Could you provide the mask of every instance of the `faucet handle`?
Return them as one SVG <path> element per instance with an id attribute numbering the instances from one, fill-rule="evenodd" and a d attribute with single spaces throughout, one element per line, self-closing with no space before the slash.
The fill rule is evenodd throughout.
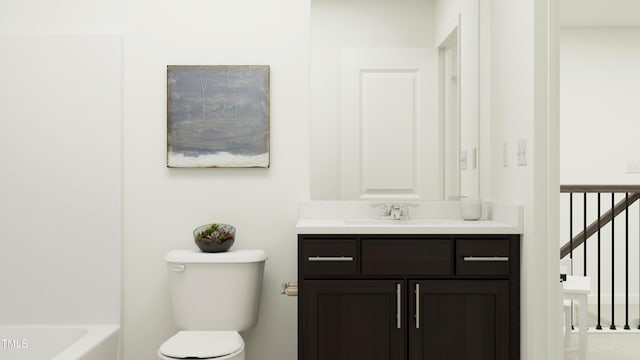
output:
<path id="1" fill-rule="evenodd" d="M 401 206 L 401 214 L 404 218 L 409 219 L 409 207 L 418 207 L 418 204 L 414 203 L 402 203 Z"/>
<path id="2" fill-rule="evenodd" d="M 386 203 L 374 203 L 370 205 L 373 207 L 381 207 L 380 212 L 380 216 L 389 216 L 391 209 L 391 205 L 390 205 Z"/>

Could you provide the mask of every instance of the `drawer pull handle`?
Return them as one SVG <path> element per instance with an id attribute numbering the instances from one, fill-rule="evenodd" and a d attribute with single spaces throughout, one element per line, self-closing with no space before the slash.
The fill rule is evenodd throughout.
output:
<path id="1" fill-rule="evenodd" d="M 336 257 L 326 257 L 316 256 L 314 257 L 310 257 L 309 256 L 308 261 L 313 262 L 349 262 L 353 261 L 353 257 L 342 256 Z"/>
<path id="2" fill-rule="evenodd" d="M 509 261 L 509 257 L 498 256 L 486 257 L 480 257 L 468 256 L 463 258 L 464 261 L 469 262 L 507 262 Z"/>
<path id="3" fill-rule="evenodd" d="M 420 285 L 416 283 L 415 287 L 416 305 L 415 317 L 416 325 L 416 329 L 420 329 Z"/>
<path id="4" fill-rule="evenodd" d="M 401 288 L 401 284 L 397 284 L 396 290 L 397 300 L 397 313 L 396 311 L 397 327 L 399 329 L 401 329 L 401 304 L 402 300 L 401 297 L 401 293 L 402 289 Z"/>

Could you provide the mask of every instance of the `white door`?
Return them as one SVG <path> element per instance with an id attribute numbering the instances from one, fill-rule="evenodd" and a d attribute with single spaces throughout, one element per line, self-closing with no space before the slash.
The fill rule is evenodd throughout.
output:
<path id="1" fill-rule="evenodd" d="M 341 93 L 341 198 L 345 200 L 381 198 L 428 200 L 443 199 L 443 177 L 441 129 L 438 113 L 437 50 L 429 48 L 349 48 L 342 51 Z"/>

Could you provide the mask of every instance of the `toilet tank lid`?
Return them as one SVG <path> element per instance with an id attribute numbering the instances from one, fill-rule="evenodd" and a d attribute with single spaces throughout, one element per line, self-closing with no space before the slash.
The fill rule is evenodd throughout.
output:
<path id="1" fill-rule="evenodd" d="M 165 261 L 171 263 L 246 263 L 261 262 L 267 260 L 267 253 L 263 250 L 239 250 L 215 253 L 206 253 L 198 250 L 184 249 L 170 250 L 165 257 Z"/>

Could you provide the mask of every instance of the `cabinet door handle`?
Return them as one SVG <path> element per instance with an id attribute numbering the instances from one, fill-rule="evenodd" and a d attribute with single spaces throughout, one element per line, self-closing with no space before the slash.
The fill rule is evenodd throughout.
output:
<path id="1" fill-rule="evenodd" d="M 401 329 L 401 289 L 401 284 L 397 284 L 396 290 L 397 300 L 397 312 L 396 310 L 397 327 L 399 329 Z"/>
<path id="2" fill-rule="evenodd" d="M 416 324 L 416 329 L 420 329 L 420 285 L 416 284 L 415 288 L 416 304 L 415 318 Z"/>
<path id="3" fill-rule="evenodd" d="M 464 261 L 469 262 L 507 262 L 509 261 L 509 257 L 499 256 L 479 257 L 471 256 L 467 256 L 463 258 Z"/>
<path id="4" fill-rule="evenodd" d="M 315 262 L 349 262 L 353 261 L 353 257 L 347 256 L 340 256 L 326 257 L 317 256 L 313 257 L 308 257 L 308 261 Z"/>

